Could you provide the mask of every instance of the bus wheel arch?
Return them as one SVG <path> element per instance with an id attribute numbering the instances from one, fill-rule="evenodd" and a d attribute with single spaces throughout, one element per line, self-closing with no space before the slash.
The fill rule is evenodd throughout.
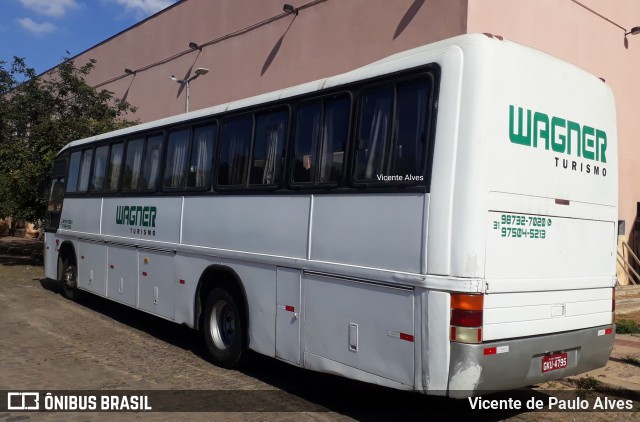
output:
<path id="1" fill-rule="evenodd" d="M 195 317 L 196 327 L 203 337 L 208 350 L 217 365 L 228 368 L 233 368 L 242 365 L 246 360 L 248 352 L 249 334 L 249 309 L 245 290 L 237 274 L 229 267 L 217 265 L 207 267 L 200 278 L 197 289 L 195 308 Z M 236 337 L 224 334 L 223 323 Z M 224 324 L 221 319 L 227 319 Z"/>

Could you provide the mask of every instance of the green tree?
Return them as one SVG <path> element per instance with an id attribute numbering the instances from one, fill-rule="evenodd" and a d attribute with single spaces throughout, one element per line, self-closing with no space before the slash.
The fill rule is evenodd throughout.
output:
<path id="1" fill-rule="evenodd" d="M 46 191 L 49 181 L 49 176 L 55 156 L 64 145 L 75 140 L 132 125 L 137 122 L 125 119 L 127 115 L 135 112 L 135 108 L 125 101 L 116 98 L 112 92 L 105 90 L 96 90 L 84 81 L 95 66 L 95 59 L 78 68 L 72 60 L 65 60 L 50 72 L 37 76 L 32 68 L 28 67 L 24 59 L 15 57 L 12 63 L 0 62 L 0 218 L 11 216 L 16 219 L 37 223 L 43 220 L 46 203 Z"/>

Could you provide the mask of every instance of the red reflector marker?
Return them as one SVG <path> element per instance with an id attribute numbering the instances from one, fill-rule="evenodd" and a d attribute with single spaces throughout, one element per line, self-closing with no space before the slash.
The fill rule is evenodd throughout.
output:
<path id="1" fill-rule="evenodd" d="M 147 276 L 147 272 L 142 272 L 143 277 L 144 276 Z"/>
<path id="2" fill-rule="evenodd" d="M 489 348 L 485 348 L 484 351 L 484 355 L 492 355 L 497 353 L 497 349 L 496 347 L 493 347 Z"/>
<path id="3" fill-rule="evenodd" d="M 414 336 L 409 334 L 401 333 L 400 334 L 400 339 L 411 342 L 414 342 Z"/>
<path id="4" fill-rule="evenodd" d="M 182 279 L 180 279 L 179 282 L 179 284 L 183 284 L 182 285 L 186 284 L 186 281 Z"/>
<path id="5" fill-rule="evenodd" d="M 613 329 L 612 328 L 608 328 L 606 329 L 605 330 L 605 335 L 609 335 L 613 333 Z"/>
<path id="6" fill-rule="evenodd" d="M 292 306 L 287 305 L 286 307 L 285 305 L 285 310 L 288 312 L 295 312 L 295 308 Z"/>

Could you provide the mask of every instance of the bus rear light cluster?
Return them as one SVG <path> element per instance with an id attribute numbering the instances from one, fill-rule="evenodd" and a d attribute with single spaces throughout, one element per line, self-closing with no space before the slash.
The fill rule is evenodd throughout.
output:
<path id="1" fill-rule="evenodd" d="M 483 304 L 484 295 L 478 294 L 457 294 L 451 294 L 450 335 L 450 340 L 455 342 L 475 344 L 482 342 Z"/>

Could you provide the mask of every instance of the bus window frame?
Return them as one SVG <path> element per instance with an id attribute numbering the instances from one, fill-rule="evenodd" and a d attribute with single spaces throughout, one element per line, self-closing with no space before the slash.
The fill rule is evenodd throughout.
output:
<path id="1" fill-rule="evenodd" d="M 195 127 L 191 124 L 190 124 L 167 128 L 165 131 L 164 148 L 162 155 L 161 172 L 160 183 L 162 192 L 173 194 L 185 191 L 187 191 L 188 168 L 190 163 Z M 188 130 L 187 152 L 184 175 L 184 181 L 183 186 L 177 187 L 165 186 L 164 181 L 168 167 L 169 141 L 171 134 L 175 133 Z"/>
<path id="2" fill-rule="evenodd" d="M 85 196 L 90 193 L 90 185 L 93 169 L 93 161 L 95 149 L 95 145 L 91 144 L 90 146 L 81 146 L 76 149 L 75 148 L 69 152 L 69 162 L 67 165 L 67 174 L 65 180 L 65 197 Z M 76 180 L 76 187 L 74 191 L 70 192 L 67 190 L 68 186 L 70 166 L 70 155 L 76 152 L 80 152 L 80 158 L 78 170 L 78 174 Z M 78 187 L 80 181 L 80 177 L 82 166 L 84 156 L 86 151 L 91 151 L 91 159 L 89 165 L 90 165 L 86 190 L 79 190 Z"/>
<path id="3" fill-rule="evenodd" d="M 354 113 L 354 98 L 353 91 L 349 90 L 342 90 L 300 100 L 294 103 L 292 118 L 290 123 L 291 127 L 290 140 L 288 147 L 288 156 L 292 161 L 287 160 L 286 165 L 288 171 L 287 186 L 298 191 L 306 189 L 328 189 L 348 186 L 349 175 L 350 147 L 352 136 Z M 346 98 L 349 100 L 349 111 L 347 133 L 347 139 L 344 149 L 344 156 L 342 166 L 343 176 L 340 181 L 330 182 L 318 182 L 319 177 L 320 153 L 322 145 L 322 138 L 323 134 L 326 103 L 329 100 L 339 99 Z M 305 106 L 314 104 L 319 102 L 321 106 L 321 118 L 322 124 L 319 135 L 319 141 L 316 147 L 316 158 L 315 163 L 317 171 L 312 182 L 295 182 L 293 178 L 295 162 L 295 136 L 297 132 L 297 117 L 299 109 Z"/>
<path id="4" fill-rule="evenodd" d="M 349 178 L 350 185 L 357 188 L 391 188 L 395 189 L 420 188 L 430 191 L 430 179 L 435 131 L 435 116 L 438 110 L 434 106 L 437 96 L 437 88 L 439 77 L 433 70 L 425 69 L 402 77 L 392 78 L 363 86 L 356 93 L 356 110 L 354 118 L 354 128 L 351 146 L 351 154 Z M 423 166 L 415 176 L 423 176 L 423 181 L 377 181 L 373 179 L 356 180 L 356 159 L 359 141 L 360 120 L 362 116 L 361 97 L 370 92 L 390 87 L 393 91 L 393 101 L 391 114 L 390 141 L 385 147 L 386 159 L 384 165 L 388 167 L 391 162 L 391 150 L 396 141 L 397 131 L 397 121 L 396 117 L 398 94 L 398 85 L 418 81 L 424 78 L 428 83 L 427 114 L 425 122 L 426 145 L 424 149 Z M 385 173 L 389 168 L 384 168 Z"/>
<path id="5" fill-rule="evenodd" d="M 268 191 L 274 194 L 349 194 L 372 193 L 430 193 L 437 119 L 441 70 L 437 62 L 423 65 L 338 86 L 255 105 L 171 124 L 160 125 L 155 128 L 128 133 L 124 136 L 111 137 L 101 142 L 82 144 L 64 150 L 61 154 L 69 154 L 102 145 L 104 141 L 109 144 L 109 162 L 113 144 L 123 143 L 123 159 L 118 180 L 118 190 L 95 192 L 75 192 L 67 193 L 65 184 L 65 196 L 145 196 L 160 195 L 171 196 L 180 195 L 255 194 Z M 397 84 L 421 78 L 429 78 L 431 91 L 428 101 L 426 125 L 427 154 L 421 174 L 425 177 L 420 184 L 400 184 L 396 182 L 373 183 L 369 182 L 354 182 L 356 136 L 358 128 L 359 111 L 358 97 L 360 93 L 375 86 L 389 84 L 394 85 L 394 97 Z M 247 182 L 243 185 L 219 185 L 218 176 L 222 130 L 225 121 L 247 115 L 251 115 L 253 127 L 250 149 L 252 154 L 255 131 L 255 114 L 288 108 L 289 116 L 287 132 L 287 143 L 284 150 L 285 162 L 282 176 L 276 185 L 251 185 Z M 350 101 L 348 137 L 343 164 L 343 177 L 340 182 L 320 183 L 296 183 L 292 181 L 294 149 L 297 110 L 301 106 L 320 101 L 325 101 L 347 95 Z M 192 135 L 197 128 L 216 124 L 212 162 L 211 182 L 208 187 L 163 188 L 163 182 L 167 149 L 167 133 L 183 127 L 191 127 Z M 155 135 L 163 135 L 160 180 L 155 189 L 124 189 L 123 179 L 130 142 L 143 138 L 143 161 L 146 155 L 147 139 Z M 70 154 L 64 183 L 69 181 Z M 191 138 L 189 155 L 194 145 Z"/>
<path id="6" fill-rule="evenodd" d="M 292 107 L 291 103 L 286 103 L 278 102 L 267 107 L 256 108 L 245 110 L 241 112 L 222 116 L 219 121 L 218 128 L 217 146 L 216 155 L 214 163 L 216 168 L 214 173 L 213 188 L 214 192 L 235 193 L 254 193 L 268 191 L 277 191 L 286 187 L 286 180 L 288 176 L 288 164 L 289 156 L 288 151 L 290 146 L 292 118 Z M 268 114 L 287 110 L 288 116 L 287 126 L 285 132 L 286 136 L 285 143 L 283 150 L 284 154 L 284 162 L 280 179 L 277 183 L 269 185 L 255 184 L 250 184 L 250 177 L 251 161 L 253 157 L 253 149 L 255 141 L 257 115 Z M 225 122 L 245 118 L 248 116 L 251 118 L 252 124 L 251 133 L 251 137 L 249 145 L 249 152 L 245 183 L 232 185 L 219 185 L 219 162 L 222 145 L 222 133 Z"/>
<path id="7" fill-rule="evenodd" d="M 106 179 L 109 175 L 109 171 L 111 164 L 112 153 L 114 145 L 122 144 L 122 155 L 121 159 L 120 168 L 118 172 L 117 184 L 116 189 L 107 189 L 108 179 L 105 182 L 105 188 L 101 191 L 101 196 L 113 196 L 117 195 L 121 193 L 121 182 L 122 172 L 124 167 L 124 163 L 126 148 L 126 139 L 122 138 L 117 138 L 109 141 L 109 152 L 108 157 L 106 175 Z"/>
<path id="8" fill-rule="evenodd" d="M 190 166 L 194 145 L 195 132 L 199 129 L 205 128 L 211 126 L 215 126 L 213 133 L 213 145 L 210 173 L 210 180 L 207 186 L 194 186 L 190 187 L 188 182 L 189 172 L 187 169 L 187 176 L 186 185 L 184 191 L 186 193 L 191 194 L 199 192 L 205 193 L 207 192 L 211 193 L 215 184 L 215 177 L 217 174 L 215 166 L 217 162 L 217 155 L 219 146 L 220 126 L 221 128 L 220 119 L 214 119 L 198 122 L 192 122 L 191 127 L 191 141 L 187 166 Z M 173 190 L 166 192 L 174 194 Z"/>
<path id="9" fill-rule="evenodd" d="M 146 163 L 149 140 L 151 138 L 158 137 L 162 137 L 159 161 L 159 168 L 155 185 L 155 187 L 146 189 L 138 188 L 136 192 L 142 194 L 153 194 L 162 192 L 162 180 L 164 172 L 164 164 L 166 151 L 167 135 L 169 128 L 165 128 L 161 130 L 149 132 L 145 134 L 144 139 L 142 160 L 140 177 L 144 176 L 144 171 L 146 167 Z"/>

